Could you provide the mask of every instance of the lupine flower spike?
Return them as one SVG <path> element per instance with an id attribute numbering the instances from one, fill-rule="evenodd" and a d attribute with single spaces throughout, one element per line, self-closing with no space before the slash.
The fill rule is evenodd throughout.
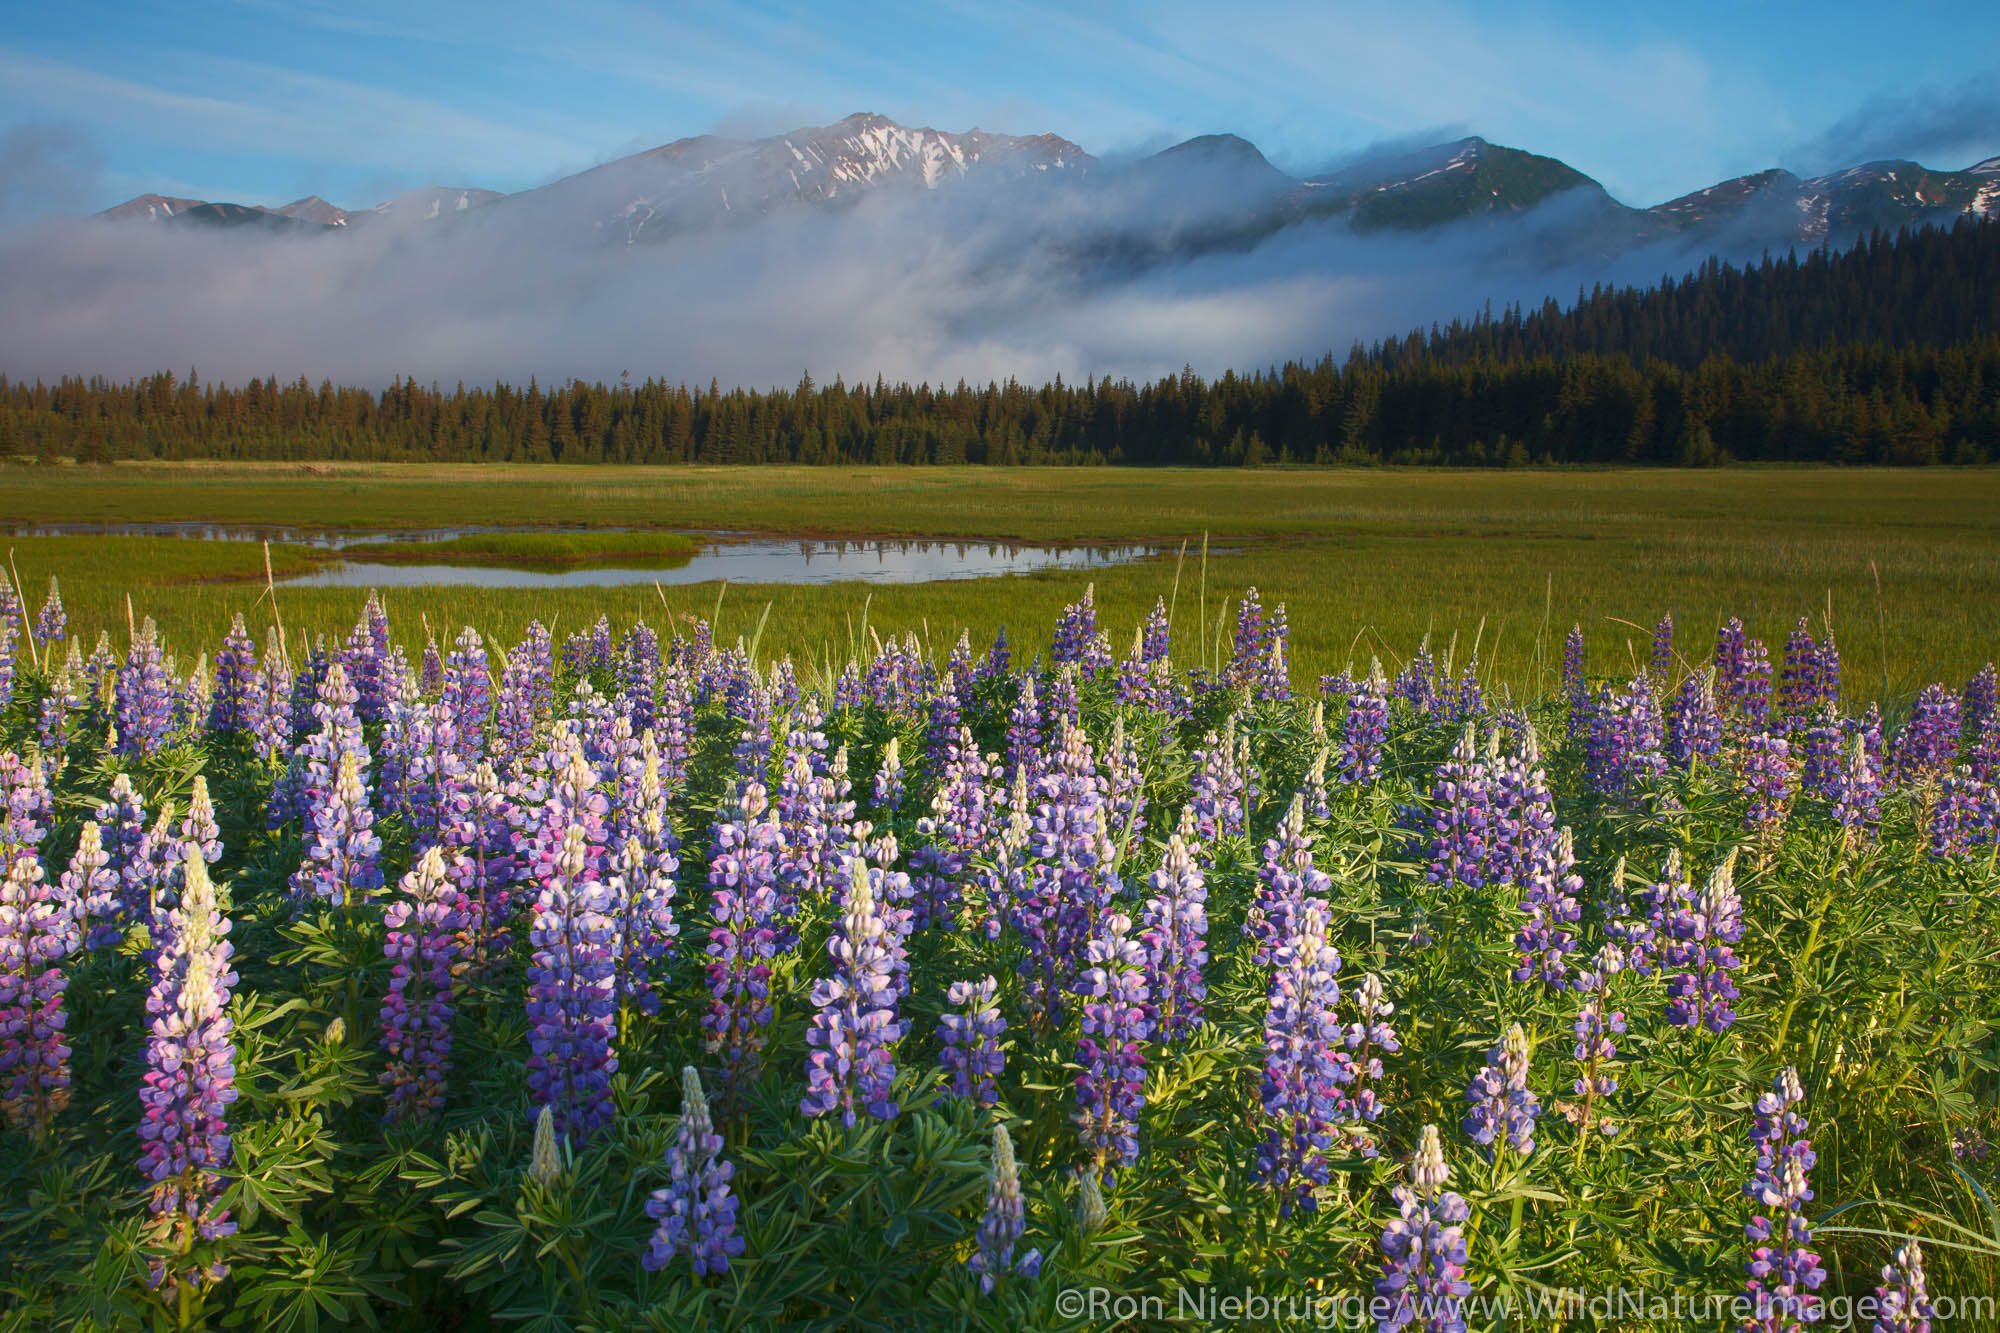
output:
<path id="1" fill-rule="evenodd" d="M 993 1141 L 993 1167 L 985 1216 L 978 1232 L 976 1252 L 967 1261 L 967 1267 L 978 1276 L 981 1292 L 991 1294 L 998 1279 L 1011 1273 L 1032 1279 L 1039 1273 L 1041 1262 L 1040 1250 L 1031 1249 L 1017 1258 L 1015 1252 L 1025 1230 L 1025 1211 L 1022 1200 L 1017 1165 L 1010 1137 L 1005 1125 L 995 1125 Z"/>
<path id="2" fill-rule="evenodd" d="M 1450 1177 L 1436 1125 L 1425 1125 L 1410 1170 L 1410 1183 L 1396 1186 L 1392 1192 L 1401 1215 L 1384 1230 L 1380 1243 L 1385 1257 L 1384 1276 L 1374 1283 L 1375 1294 L 1388 1304 L 1378 1316 L 1378 1333 L 1395 1333 L 1407 1327 L 1430 1333 L 1464 1333 L 1463 1302 L 1471 1287 L 1465 1279 L 1467 1248 L 1462 1226 L 1471 1213 L 1463 1197 L 1446 1189 Z"/>
<path id="3" fill-rule="evenodd" d="M 734 1165 L 720 1156 L 724 1141 L 713 1129 L 708 1103 L 696 1069 L 683 1068 L 683 1106 L 678 1128 L 667 1154 L 669 1185 L 651 1193 L 645 1212 L 659 1223 L 642 1266 L 651 1272 L 662 1269 L 684 1251 L 695 1277 L 728 1272 L 730 1257 L 743 1254 L 746 1241 L 735 1231 L 738 1202 L 731 1189 Z"/>

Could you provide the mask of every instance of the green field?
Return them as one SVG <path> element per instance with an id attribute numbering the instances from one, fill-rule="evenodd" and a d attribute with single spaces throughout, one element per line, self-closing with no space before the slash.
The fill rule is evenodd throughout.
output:
<path id="1" fill-rule="evenodd" d="M 1455 640 L 1460 662 L 1475 642 L 1488 681 L 1521 689 L 1547 682 L 1564 630 L 1581 621 L 1591 638 L 1593 671 L 1613 675 L 1644 650 L 1644 627 L 1669 610 L 1682 630 L 1682 651 L 1699 652 L 1720 618 L 1739 614 L 1776 649 L 1793 619 L 1831 615 L 1855 689 L 1904 701 L 1931 678 L 1959 683 L 2000 646 L 2000 469 L 1771 469 L 1594 471 L 670 468 L 162 464 L 8 469 L 0 478 L 0 522 L 199 520 L 366 530 L 468 524 L 561 524 L 699 532 L 1158 543 L 1187 551 L 1085 576 L 1073 572 L 921 585 L 740 585 L 651 589 L 393 589 L 387 599 L 400 634 L 472 623 L 506 637 L 537 616 L 564 634 L 603 611 L 618 620 L 720 610 L 720 636 L 750 635 L 770 608 L 759 652 L 819 662 L 865 634 L 916 631 L 942 650 L 962 626 L 982 645 L 1000 625 L 1031 651 L 1089 576 L 1117 650 L 1157 596 L 1174 602 L 1177 657 L 1195 663 L 1232 598 L 1248 585 L 1289 606 L 1298 679 L 1379 654 L 1391 669 L 1429 632 L 1440 650 Z M 234 611 L 265 623 L 263 550 L 253 544 L 99 537 L 11 539 L 13 562 L 33 604 L 53 571 L 81 628 L 123 630 L 128 609 L 155 616 L 186 649 L 214 643 Z M 345 631 L 363 601 L 356 589 L 278 589 L 286 632 Z M 505 538 L 504 564 L 578 560 L 574 537 Z M 278 578 L 327 557 L 302 547 L 272 547 Z M 659 541 L 643 534 L 604 534 L 619 552 Z"/>

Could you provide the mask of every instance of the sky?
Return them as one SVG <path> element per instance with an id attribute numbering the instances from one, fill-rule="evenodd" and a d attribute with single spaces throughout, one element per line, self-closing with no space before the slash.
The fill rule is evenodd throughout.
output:
<path id="1" fill-rule="evenodd" d="M 274 206 L 313 193 L 354 209 L 428 183 L 520 190 L 687 134 L 771 134 L 867 110 L 938 129 L 1060 134 L 1101 157 L 1149 152 L 1195 134 L 1232 131 L 1256 142 L 1281 169 L 1305 173 L 1386 143 L 1435 142 L 1468 134 L 1562 158 L 1641 208 L 1772 164 L 1812 173 L 1893 155 L 1951 169 L 2000 152 L 2000 20 L 1980 1 L 1907 0 L 1891 18 L 1875 3 L 1690 0 L 1669 7 L 1554 0 L 1525 4 L 1215 4 L 1170 0 L 1097 4 L 849 3 L 652 6 L 585 0 L 560 5 L 478 2 L 72 0 L 13 9 L 0 36 L 0 220 L 93 211 L 143 192 Z"/>

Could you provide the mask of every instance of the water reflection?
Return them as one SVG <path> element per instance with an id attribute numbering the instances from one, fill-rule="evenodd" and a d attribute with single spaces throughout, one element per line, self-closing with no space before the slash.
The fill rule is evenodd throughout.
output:
<path id="1" fill-rule="evenodd" d="M 283 582 L 290 586 L 393 587 L 405 586 L 542 587 L 614 586 L 636 584 L 682 585 L 707 582 L 812 584 L 842 582 L 908 583 L 981 578 L 1049 570 L 1084 570 L 1130 562 L 1153 553 L 1155 548 L 1139 545 L 1107 547 L 1046 547 L 974 542 L 898 541 L 739 540 L 711 544 L 695 554 L 647 568 L 578 568 L 539 570 L 473 565 L 430 565 L 339 562 Z"/>

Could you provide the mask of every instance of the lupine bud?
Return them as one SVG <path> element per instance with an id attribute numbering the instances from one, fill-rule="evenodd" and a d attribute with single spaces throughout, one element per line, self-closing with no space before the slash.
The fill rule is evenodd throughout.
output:
<path id="1" fill-rule="evenodd" d="M 1016 1260 L 1015 1251 L 1026 1228 L 1015 1154 L 1005 1125 L 995 1125 L 993 1140 L 993 1164 L 986 1211 L 977 1235 L 978 1249 L 967 1261 L 968 1268 L 978 1276 L 982 1293 L 992 1293 L 998 1278 L 1011 1273 L 1030 1278 L 1039 1274 L 1041 1259 L 1040 1250 L 1030 1250 Z M 1094 1177 L 1085 1176 L 1086 1189 L 1094 1186 Z"/>

